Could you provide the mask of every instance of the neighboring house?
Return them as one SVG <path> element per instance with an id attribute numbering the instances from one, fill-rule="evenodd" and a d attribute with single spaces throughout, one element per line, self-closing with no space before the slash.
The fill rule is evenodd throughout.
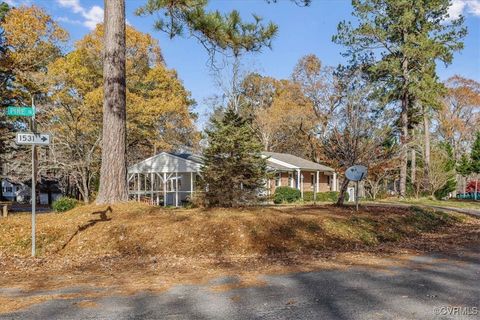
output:
<path id="1" fill-rule="evenodd" d="M 3 198 L 9 201 L 16 201 L 17 199 L 17 192 L 22 189 L 22 185 L 13 182 L 8 179 L 5 178 L 1 180 L 2 194 Z"/>
<path id="2" fill-rule="evenodd" d="M 263 152 L 263 156 L 267 157 L 267 163 L 269 170 L 274 172 L 274 178 L 268 181 L 267 188 L 269 194 L 273 194 L 276 188 L 282 186 L 287 186 L 298 189 L 302 192 L 311 191 L 319 192 L 338 191 L 338 185 L 337 176 L 334 169 L 290 154 L 269 152 Z"/>
<path id="3" fill-rule="evenodd" d="M 186 202 L 194 191 L 201 173 L 202 160 L 201 156 L 188 153 L 171 153 L 163 152 L 135 164 L 128 168 L 129 199 L 147 202 L 152 204 L 168 206 L 179 206 Z M 306 191 L 313 191 L 322 192 L 338 190 L 338 183 L 336 173 L 332 168 L 301 158 L 288 154 L 282 153 L 262 152 L 267 161 L 268 170 L 273 174 L 274 178 L 267 180 L 267 194 L 273 194 L 277 186 L 289 186 L 301 190 L 302 194 Z"/>
<path id="4" fill-rule="evenodd" d="M 30 181 L 23 183 L 16 183 L 12 182 L 8 179 L 5 178 L 1 180 L 2 186 L 3 197 L 7 200 L 21 203 L 25 203 L 30 202 L 31 198 L 31 185 Z M 58 181 L 52 180 L 42 179 L 38 185 L 39 190 L 38 191 L 39 199 L 38 197 L 37 202 L 41 204 L 48 205 L 52 204 L 55 200 L 62 196 L 62 193 L 59 187 Z"/>

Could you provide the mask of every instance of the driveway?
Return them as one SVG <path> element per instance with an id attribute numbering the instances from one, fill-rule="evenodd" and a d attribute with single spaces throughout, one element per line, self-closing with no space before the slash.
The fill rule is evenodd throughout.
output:
<path id="1" fill-rule="evenodd" d="M 260 277 L 265 281 L 265 285 L 218 291 L 211 287 L 238 281 L 235 277 L 217 278 L 207 285 L 189 285 L 175 286 L 163 293 L 139 293 L 129 296 L 105 296 L 91 301 L 79 298 L 60 300 L 51 300 L 14 313 L 0 315 L 0 319 L 366 319 L 480 319 L 480 247 L 479 245 L 449 255 L 435 254 L 420 256 L 412 256 L 392 262 L 389 266 L 380 268 L 362 267 L 354 267 L 343 270 L 331 270 Z M 15 290 L 0 288 L 0 294 L 20 295 L 25 294 Z M 70 288 L 60 290 L 66 293 L 72 293 L 83 288 Z"/>

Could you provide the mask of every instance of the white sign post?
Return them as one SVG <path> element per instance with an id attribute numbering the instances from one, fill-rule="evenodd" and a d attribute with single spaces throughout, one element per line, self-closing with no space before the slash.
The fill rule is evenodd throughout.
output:
<path id="1" fill-rule="evenodd" d="M 34 257 L 36 253 L 36 187 L 36 146 L 42 146 L 49 145 L 51 140 L 51 135 L 47 133 L 39 133 L 32 132 L 28 133 L 17 133 L 16 138 L 16 143 L 19 145 L 32 145 L 32 183 L 31 189 L 32 193 L 31 197 L 32 215 L 32 256 Z M 35 131 L 34 115 L 33 114 L 31 129 Z"/>
<path id="2" fill-rule="evenodd" d="M 348 179 L 356 182 L 355 195 L 356 211 L 358 211 L 358 197 L 359 181 L 361 181 L 367 174 L 367 169 L 365 166 L 359 165 L 355 165 L 351 167 L 350 167 L 346 170 L 345 174 L 347 178 Z"/>

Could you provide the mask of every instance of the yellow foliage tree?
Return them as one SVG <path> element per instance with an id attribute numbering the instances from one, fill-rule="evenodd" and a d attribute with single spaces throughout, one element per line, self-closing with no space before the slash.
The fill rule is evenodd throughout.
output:
<path id="1" fill-rule="evenodd" d="M 16 99 L 23 97 L 29 101 L 31 94 L 41 93 L 45 92 L 45 76 L 48 64 L 60 56 L 63 46 L 68 39 L 68 33 L 63 29 L 41 8 L 34 6 L 22 6 L 8 11 L 1 26 L 4 32 L 5 44 L 8 49 L 7 54 L 9 66 L 14 76 L 14 81 L 12 85 L 16 90 Z"/>
<path id="2" fill-rule="evenodd" d="M 53 105 L 50 111 L 50 129 L 62 144 L 57 146 L 57 155 L 56 160 L 76 185 L 85 201 L 91 201 L 91 191 L 96 189 L 100 165 L 100 142 L 102 129 L 103 79 L 102 72 L 103 26 L 99 24 L 96 29 L 75 44 L 75 50 L 54 62 L 49 68 Z M 140 32 L 127 25 L 126 36 L 127 112 L 127 156 L 130 163 L 151 155 L 161 150 L 166 151 L 174 150 L 185 146 L 195 148 L 199 138 L 193 122 L 194 118 L 191 108 L 194 103 L 189 93 L 178 78 L 175 71 L 167 69 L 163 62 L 160 48 L 157 41 L 147 34 Z"/>
<path id="3" fill-rule="evenodd" d="M 245 102 L 242 113 L 245 116 L 253 118 L 253 125 L 262 144 L 265 150 L 271 151 L 291 153 L 303 157 L 311 158 L 311 149 L 308 143 L 309 140 L 307 136 L 311 133 L 315 125 L 316 118 L 311 103 L 303 93 L 299 85 L 289 80 L 279 80 L 269 77 L 264 77 L 257 74 L 252 74 L 247 76 L 243 83 L 243 88 Z"/>

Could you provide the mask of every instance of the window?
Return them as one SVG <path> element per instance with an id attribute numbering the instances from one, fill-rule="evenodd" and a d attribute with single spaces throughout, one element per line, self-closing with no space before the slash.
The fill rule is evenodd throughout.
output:
<path id="1" fill-rule="evenodd" d="M 6 192 L 9 193 L 13 192 L 13 191 L 12 187 L 6 187 Z"/>
<path id="2" fill-rule="evenodd" d="M 281 186 L 281 173 L 277 173 L 275 177 L 275 186 L 277 187 Z"/>
<path id="3" fill-rule="evenodd" d="M 293 187 L 293 173 L 291 172 L 289 172 L 288 181 L 288 186 Z"/>
<path id="4" fill-rule="evenodd" d="M 314 173 L 312 173 L 311 176 L 311 187 L 313 191 L 316 191 L 316 187 L 315 189 L 316 183 L 316 177 Z"/>

